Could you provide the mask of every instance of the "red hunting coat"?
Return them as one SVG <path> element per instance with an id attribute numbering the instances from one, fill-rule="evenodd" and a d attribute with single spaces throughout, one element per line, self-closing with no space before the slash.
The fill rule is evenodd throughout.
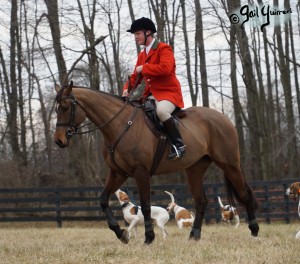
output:
<path id="1" fill-rule="evenodd" d="M 143 65 L 142 76 L 146 86 L 142 97 L 147 97 L 150 93 L 159 101 L 163 100 L 167 100 L 171 102 L 178 107 L 183 108 L 184 104 L 182 94 L 181 87 L 175 73 L 176 67 L 174 55 L 171 46 L 162 42 L 155 40 L 147 56 L 145 49 L 139 53 L 135 68 L 138 66 Z M 128 83 L 130 80 L 130 87 L 134 87 L 138 75 L 135 69 L 130 77 L 129 81 L 127 81 L 122 90 L 128 89 Z"/>

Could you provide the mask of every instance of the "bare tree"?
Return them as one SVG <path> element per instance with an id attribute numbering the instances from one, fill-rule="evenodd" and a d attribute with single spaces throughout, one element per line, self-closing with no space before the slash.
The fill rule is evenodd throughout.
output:
<path id="1" fill-rule="evenodd" d="M 6 89 L 8 101 L 8 106 L 7 119 L 9 127 L 9 134 L 10 142 L 14 159 L 18 163 L 22 163 L 21 156 L 21 152 L 19 144 L 19 140 L 18 133 L 19 135 L 17 118 L 18 112 L 18 87 L 17 82 L 18 80 L 16 72 L 17 70 L 16 52 L 17 48 L 18 26 L 18 0 L 11 0 L 11 13 L 10 36 L 10 83 L 7 83 Z M 4 60 L 1 64 L 4 65 Z"/>
<path id="2" fill-rule="evenodd" d="M 184 37 L 185 50 L 186 66 L 187 73 L 187 77 L 189 88 L 192 104 L 193 105 L 195 106 L 197 104 L 198 92 L 197 90 L 195 91 L 192 78 L 191 65 L 191 60 L 190 49 L 188 33 L 187 26 L 187 22 L 185 0 L 180 0 L 182 12 L 182 25 Z"/>
<path id="3" fill-rule="evenodd" d="M 201 80 L 202 96 L 202 100 L 203 106 L 209 107 L 209 103 L 208 84 L 207 75 L 206 62 L 205 49 L 203 31 L 202 10 L 199 0 L 194 0 L 195 6 L 196 28 L 195 39 L 197 44 L 200 60 L 200 68 Z M 198 93 L 197 83 L 196 86 L 196 93 Z"/>
<path id="4" fill-rule="evenodd" d="M 297 150 L 296 145 L 297 147 L 296 132 L 294 122 L 294 118 L 292 98 L 291 90 L 290 69 L 290 63 L 288 58 L 290 50 L 289 51 L 288 28 L 288 24 L 285 25 L 285 52 L 284 49 L 283 42 L 282 38 L 281 27 L 279 23 L 275 27 L 275 34 L 277 42 L 278 53 L 279 59 L 279 70 L 281 75 L 280 77 L 283 88 L 285 102 L 286 114 L 287 128 L 288 132 L 287 137 L 289 142 L 288 145 L 288 155 L 287 161 L 289 165 L 288 165 L 291 175 L 294 175 L 295 171 L 294 172 L 294 167 L 297 163 Z M 278 6 L 278 0 L 274 0 L 274 6 Z M 285 7 L 288 7 L 288 1 L 285 1 Z"/>
<path id="5" fill-rule="evenodd" d="M 122 3 L 122 1 L 118 2 L 119 1 L 115 1 L 115 6 L 118 12 L 117 13 L 117 22 L 118 23 L 114 23 L 112 16 L 112 11 L 104 5 L 101 5 L 102 10 L 104 11 L 108 19 L 108 23 L 109 35 L 112 46 L 113 54 L 114 65 L 115 77 L 117 88 L 117 92 L 118 94 L 122 94 L 122 89 L 124 84 L 124 80 L 122 77 L 121 65 L 120 60 L 120 26 L 121 22 L 120 15 L 120 10 Z M 116 24 L 116 28 L 115 29 L 115 24 Z"/>
<path id="6" fill-rule="evenodd" d="M 128 0 L 127 3 L 128 1 L 129 13 L 130 11 L 130 16 L 132 23 L 135 19 L 135 17 L 133 9 L 132 0 Z M 138 44 L 137 42 L 136 45 L 137 52 L 138 54 L 141 50 L 139 45 Z"/>
<path id="7" fill-rule="evenodd" d="M 157 25 L 157 36 L 160 41 L 165 42 L 166 42 L 164 32 L 165 32 L 166 20 L 165 21 L 166 16 L 165 15 L 167 7 L 166 0 L 160 0 L 160 2 L 151 0 L 147 0 L 149 1 L 149 9 L 151 5 L 156 21 Z"/>
<path id="8" fill-rule="evenodd" d="M 61 39 L 61 35 L 59 23 L 58 7 L 58 3 L 57 0 L 44 0 L 48 10 L 48 14 L 46 15 L 48 19 L 52 37 L 53 43 L 54 54 L 55 54 L 57 66 L 58 67 L 59 79 L 61 85 L 66 85 L 68 81 L 67 74 L 67 70 L 65 60 L 62 51 Z"/>

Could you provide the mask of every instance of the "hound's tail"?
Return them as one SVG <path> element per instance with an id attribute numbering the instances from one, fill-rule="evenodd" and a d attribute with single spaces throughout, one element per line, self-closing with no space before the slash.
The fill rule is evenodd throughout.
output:
<path id="1" fill-rule="evenodd" d="M 218 195 L 218 201 L 221 208 L 224 208 L 224 206 L 222 202 L 220 197 Z"/>
<path id="2" fill-rule="evenodd" d="M 238 194 L 236 190 L 233 186 L 231 182 L 225 177 L 225 181 L 227 189 L 228 195 L 228 200 L 230 205 L 234 207 L 235 207 L 234 198 L 235 197 L 238 201 L 239 202 L 245 206 L 246 201 L 241 199 Z M 244 188 L 245 188 L 249 196 L 248 198 L 248 202 L 250 202 L 253 208 L 255 212 L 259 206 L 253 191 L 249 184 L 246 181 L 244 184 Z"/>
<path id="3" fill-rule="evenodd" d="M 175 203 L 175 199 L 173 195 L 171 193 L 167 191 L 164 192 L 169 195 L 171 198 L 171 202 L 174 203 Z"/>

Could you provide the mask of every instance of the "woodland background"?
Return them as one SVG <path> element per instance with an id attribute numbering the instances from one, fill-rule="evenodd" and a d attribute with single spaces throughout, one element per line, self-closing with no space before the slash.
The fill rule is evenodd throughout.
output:
<path id="1" fill-rule="evenodd" d="M 12 0 L 2 2 L 0 8 L 0 87 L 1 91 L 0 110 L 0 188 L 32 186 L 69 186 L 102 185 L 108 171 L 101 154 L 101 134 L 96 132 L 73 138 L 73 143 L 68 149 L 60 149 L 54 144 L 53 136 L 55 125 L 55 82 L 63 85 L 71 79 L 78 85 L 87 86 L 120 95 L 123 85 L 134 66 L 137 54 L 142 48 L 136 46 L 132 35 L 126 31 L 134 20 L 143 16 L 151 18 L 157 25 L 157 39 L 168 43 L 173 47 L 177 63 L 177 73 L 182 85 L 186 107 L 194 105 L 212 107 L 226 114 L 236 126 L 239 136 L 242 166 L 248 180 L 265 180 L 297 177 L 300 164 L 299 134 L 300 92 L 299 86 L 300 20 L 300 1 L 275 0 L 271 1 L 209 0 L 143 0 L 139 1 L 125 0 Z M 231 23 L 231 14 L 240 12 L 243 5 L 258 11 L 265 6 L 273 10 L 291 10 L 290 16 L 281 14 L 270 16 L 270 24 L 261 29 L 259 25 L 254 26 L 257 16 L 250 18 L 244 25 Z M 153 177 L 153 183 L 173 183 L 186 181 L 181 172 L 168 176 Z M 212 167 L 207 174 L 207 181 L 222 181 L 222 176 L 218 168 Z"/>

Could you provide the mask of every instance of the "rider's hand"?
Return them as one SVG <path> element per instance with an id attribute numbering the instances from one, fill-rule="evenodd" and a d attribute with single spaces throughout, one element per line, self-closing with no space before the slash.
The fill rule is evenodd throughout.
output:
<path id="1" fill-rule="evenodd" d="M 123 90 L 122 96 L 124 97 L 128 97 L 129 96 L 128 89 L 124 89 L 126 90 Z"/>
<path id="2" fill-rule="evenodd" d="M 138 74 L 142 72 L 143 66 L 144 65 L 141 65 L 136 67 L 136 71 Z"/>

